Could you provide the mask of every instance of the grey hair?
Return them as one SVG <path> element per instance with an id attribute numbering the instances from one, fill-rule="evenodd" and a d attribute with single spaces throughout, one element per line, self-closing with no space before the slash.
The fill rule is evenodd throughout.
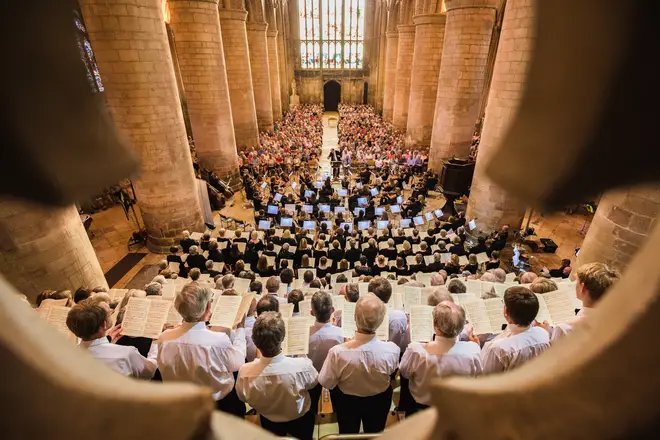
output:
<path id="1" fill-rule="evenodd" d="M 382 323 L 387 312 L 387 308 L 384 302 L 374 295 L 366 295 L 357 300 L 355 312 L 355 320 L 357 329 L 369 333 L 374 333 Z"/>
<path id="2" fill-rule="evenodd" d="M 222 287 L 225 289 L 229 289 L 233 287 L 235 283 L 235 279 L 234 275 L 230 274 L 226 275 L 221 278 Z"/>
<path id="3" fill-rule="evenodd" d="M 197 255 L 199 252 L 199 248 L 195 245 L 191 246 L 190 246 L 189 250 L 189 254 L 192 255 Z"/>
<path id="4" fill-rule="evenodd" d="M 445 301 L 454 302 L 448 289 L 444 286 L 439 286 L 434 289 L 427 299 L 427 305 L 432 306 L 436 306 L 441 303 Z"/>
<path id="5" fill-rule="evenodd" d="M 158 296 L 162 294 L 162 287 L 163 287 L 160 283 L 156 282 L 151 282 L 145 286 L 145 291 L 147 296 Z"/>
<path id="6" fill-rule="evenodd" d="M 282 246 L 282 250 L 287 251 L 289 250 L 289 243 L 283 243 Z"/>
<path id="7" fill-rule="evenodd" d="M 199 268 L 192 268 L 189 273 L 189 278 L 193 281 L 197 281 L 199 278 L 201 274 L 201 270 L 200 272 Z"/>
<path id="8" fill-rule="evenodd" d="M 166 284 L 166 280 L 164 276 L 162 275 L 158 275 L 154 277 L 151 282 L 156 282 L 162 285 L 164 285 Z"/>
<path id="9" fill-rule="evenodd" d="M 445 284 L 445 280 L 443 276 L 440 274 L 433 274 L 431 278 L 430 283 L 431 287 L 436 286 L 442 286 Z"/>
<path id="10" fill-rule="evenodd" d="M 350 283 L 345 286 L 346 298 L 348 301 L 354 303 L 358 301 L 360 296 L 359 287 L 357 283 Z"/>
<path id="11" fill-rule="evenodd" d="M 490 272 L 495 276 L 497 282 L 502 283 L 506 282 L 506 272 L 503 270 L 505 269 L 497 268 L 496 269 L 492 269 Z"/>
<path id="12" fill-rule="evenodd" d="M 314 293 L 311 299 L 311 309 L 313 314 L 318 322 L 324 323 L 329 321 L 331 317 L 332 313 L 333 304 L 332 299 L 330 294 L 322 290 Z"/>
<path id="13" fill-rule="evenodd" d="M 205 267 L 208 269 L 212 269 L 214 264 L 213 260 L 207 260 L 205 264 Z"/>
<path id="14" fill-rule="evenodd" d="M 174 306 L 185 322 L 199 322 L 205 313 L 207 308 L 213 297 L 213 293 L 211 289 L 194 284 L 186 284 L 175 298 L 174 302 Z"/>
<path id="15" fill-rule="evenodd" d="M 186 239 L 190 238 L 190 234 L 189 231 L 185 230 L 183 232 L 182 230 L 182 235 L 184 239 Z"/>
<path id="16" fill-rule="evenodd" d="M 489 272 L 485 272 L 480 278 L 481 281 L 490 282 L 498 282 L 497 278 L 496 277 L 493 273 Z"/>
<path id="17" fill-rule="evenodd" d="M 464 328 L 466 319 L 464 309 L 452 302 L 446 301 L 437 305 L 433 310 L 433 324 L 435 329 L 441 336 L 449 338 L 456 338 Z"/>

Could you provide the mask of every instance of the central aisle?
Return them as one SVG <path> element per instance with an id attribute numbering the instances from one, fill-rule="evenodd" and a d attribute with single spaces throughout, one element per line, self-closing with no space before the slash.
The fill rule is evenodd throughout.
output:
<path id="1" fill-rule="evenodd" d="M 319 167 L 318 176 L 324 180 L 326 176 L 332 176 L 331 164 L 328 156 L 332 148 L 339 149 L 338 142 L 338 134 L 337 125 L 339 118 L 338 112 L 325 112 L 322 117 L 323 125 L 322 151 L 319 160 Z M 329 124 L 330 119 L 334 119 L 332 128 Z"/>

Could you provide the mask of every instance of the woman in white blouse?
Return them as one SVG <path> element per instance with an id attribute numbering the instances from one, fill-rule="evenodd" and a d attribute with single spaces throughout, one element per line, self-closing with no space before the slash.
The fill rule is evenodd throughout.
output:
<path id="1" fill-rule="evenodd" d="M 476 376 L 482 373 L 482 368 L 479 345 L 470 341 L 459 341 L 458 337 L 463 330 L 466 318 L 464 309 L 452 302 L 445 301 L 435 306 L 433 311 L 434 341 L 427 343 L 412 342 L 408 345 L 400 364 L 400 372 L 402 376 L 409 379 L 410 391 L 416 403 L 406 413 L 406 417 L 429 406 L 431 402 L 430 383 L 433 379 L 452 375 L 471 376 Z"/>

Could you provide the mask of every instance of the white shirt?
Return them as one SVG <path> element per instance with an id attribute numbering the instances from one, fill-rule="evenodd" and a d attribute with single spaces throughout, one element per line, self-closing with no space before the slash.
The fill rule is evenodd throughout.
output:
<path id="1" fill-rule="evenodd" d="M 408 321 L 405 312 L 401 310 L 392 309 L 388 311 L 389 323 L 389 340 L 395 343 L 400 348 L 400 352 L 404 353 L 410 342 L 410 332 L 408 328 Z"/>
<path id="2" fill-rule="evenodd" d="M 244 364 L 246 355 L 246 343 L 244 329 L 240 328 L 229 337 L 224 333 L 208 330 L 204 322 L 191 323 L 184 322 L 181 326 L 162 333 L 158 341 L 158 365 L 163 381 L 185 381 L 208 387 L 212 390 L 214 399 L 219 400 L 225 397 L 234 387 L 234 379 L 233 374 Z"/>
<path id="3" fill-rule="evenodd" d="M 286 298 L 279 297 L 277 294 L 278 293 L 266 293 L 269 295 L 275 297 L 278 301 L 279 304 L 285 304 L 288 302 Z"/>
<path id="4" fill-rule="evenodd" d="M 330 323 L 321 323 L 316 321 L 310 329 L 309 350 L 308 355 L 317 371 L 321 371 L 324 362 L 330 349 L 335 346 L 343 343 L 344 339 L 341 328 L 333 325 Z"/>
<path id="5" fill-rule="evenodd" d="M 594 309 L 588 307 L 584 307 L 579 310 L 574 319 L 569 323 L 565 323 L 559 324 L 551 328 L 551 340 L 554 341 L 564 336 L 573 331 L 574 326 L 580 323 L 584 318 L 589 316 L 593 313 Z"/>
<path id="6" fill-rule="evenodd" d="M 236 386 L 238 398 L 252 407 L 260 414 L 272 422 L 285 422 L 297 419 L 307 413 L 312 403 L 308 391 L 316 386 L 318 374 L 311 361 L 306 358 L 291 358 L 280 354 L 272 358 L 262 357 L 244 365 L 240 368 Z"/>
<path id="7" fill-rule="evenodd" d="M 327 389 L 333 389 L 337 386 L 346 394 L 362 397 L 372 396 L 383 392 L 389 387 L 391 374 L 395 372 L 399 364 L 400 351 L 397 345 L 389 341 L 379 341 L 374 334 L 370 335 L 356 332 L 354 339 L 331 348 L 319 375 L 319 383 Z"/>
<path id="8" fill-rule="evenodd" d="M 252 316 L 247 316 L 245 322 L 246 349 L 246 362 L 252 362 L 256 357 L 256 353 L 257 349 L 252 339 L 252 332 L 256 317 Z"/>
<path id="9" fill-rule="evenodd" d="M 136 378 L 151 379 L 153 376 L 157 366 L 154 360 L 144 358 L 135 347 L 112 344 L 108 341 L 107 336 L 102 337 L 91 341 L 81 341 L 80 346 L 84 348 L 94 357 L 112 369 L 125 376 L 131 376 Z"/>
<path id="10" fill-rule="evenodd" d="M 399 368 L 402 376 L 409 379 L 410 391 L 416 402 L 425 405 L 431 405 L 430 382 L 437 378 L 456 375 L 463 376 L 476 376 L 482 374 L 482 367 L 480 355 L 481 351 L 479 345 L 473 342 L 458 342 L 453 339 L 443 338 L 436 335 L 434 344 L 424 344 L 417 342 L 410 343 L 403 357 Z"/>
<path id="11" fill-rule="evenodd" d="M 484 345 L 481 355 L 484 373 L 490 373 L 507 371 L 516 368 L 531 359 L 539 355 L 549 347 L 549 335 L 547 331 L 540 327 L 520 327 L 513 324 L 509 324 L 506 330 Z"/>

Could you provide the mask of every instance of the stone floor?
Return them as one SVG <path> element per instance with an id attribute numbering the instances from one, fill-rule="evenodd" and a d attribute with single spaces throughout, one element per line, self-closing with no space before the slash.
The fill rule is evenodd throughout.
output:
<path id="1" fill-rule="evenodd" d="M 558 246 L 557 252 L 553 254 L 538 252 L 532 254 L 532 267 L 537 271 L 544 266 L 559 267 L 562 258 L 569 258 L 575 260 L 574 250 L 581 245 L 591 220 L 592 216 L 583 214 L 567 214 L 563 212 L 547 213 L 542 214 L 534 212 L 529 226 L 535 229 L 537 238 L 552 238 Z M 90 229 L 91 241 L 104 272 L 106 272 L 128 253 L 128 242 L 133 232 L 137 230 L 136 220 L 128 220 L 120 206 L 116 206 L 92 215 L 94 220 Z M 232 218 L 248 224 L 254 222 L 253 209 L 246 207 L 245 193 L 241 191 L 234 196 L 223 210 L 214 213 L 215 224 L 220 227 L 226 227 L 225 218 Z M 324 115 L 324 135 L 322 160 L 320 173 L 329 173 L 330 167 L 326 158 L 331 147 L 337 145 L 337 128 L 328 126 L 328 118 L 338 116 L 334 113 Z M 132 246 L 129 252 L 145 252 L 149 254 L 144 258 L 119 281 L 115 287 L 122 288 L 146 265 L 158 263 L 165 256 L 152 253 L 143 246 Z M 444 198 L 439 194 L 432 194 L 427 200 L 427 207 L 432 210 L 444 205 Z M 139 217 L 139 210 L 136 206 L 136 213 Z"/>

